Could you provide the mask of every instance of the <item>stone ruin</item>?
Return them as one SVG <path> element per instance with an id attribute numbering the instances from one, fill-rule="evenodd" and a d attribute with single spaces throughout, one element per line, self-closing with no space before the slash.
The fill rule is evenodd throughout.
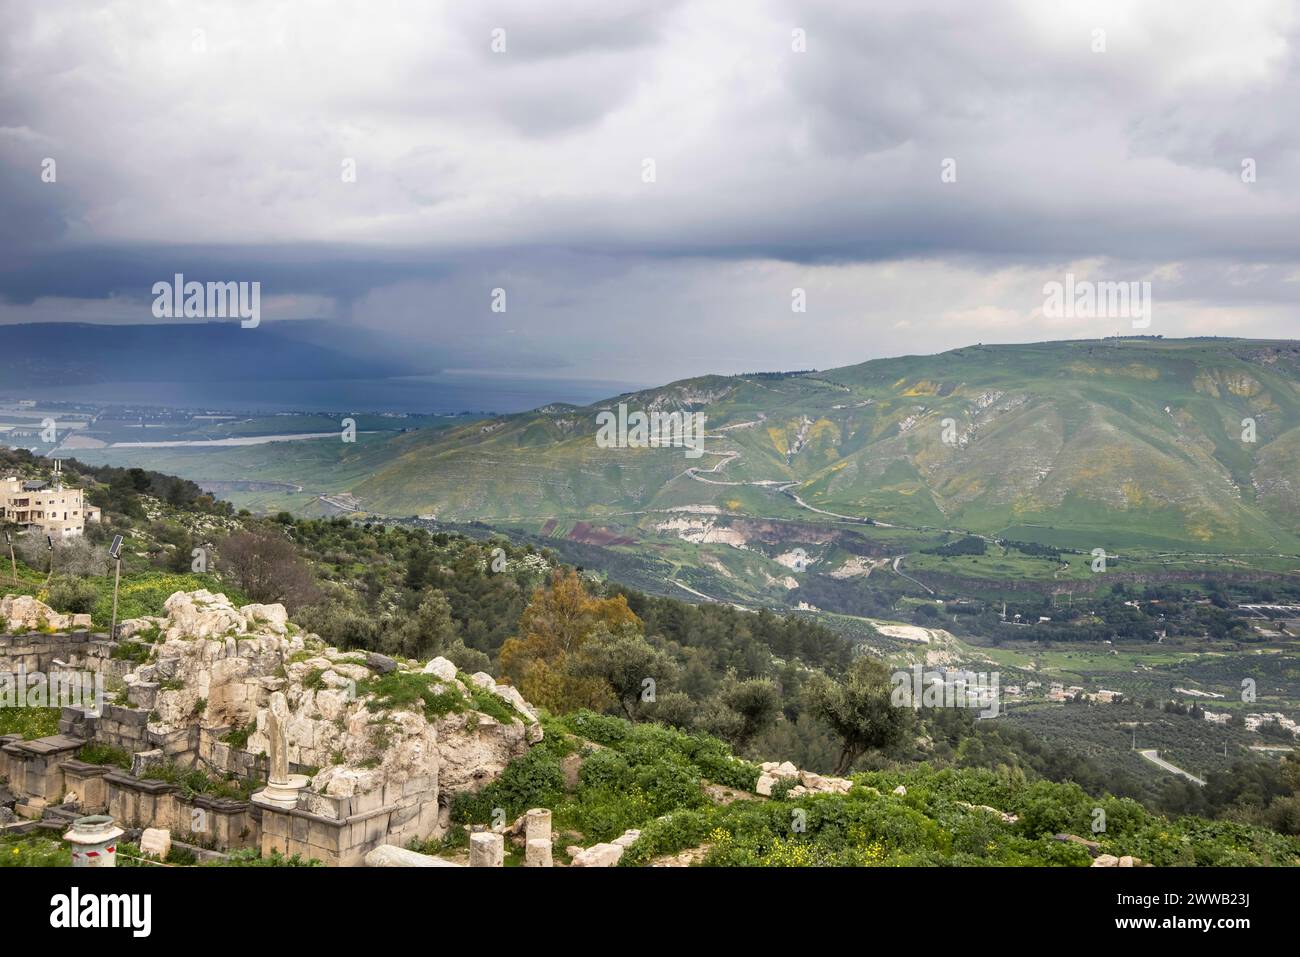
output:
<path id="1" fill-rule="evenodd" d="M 110 691 L 102 707 L 63 707 L 58 735 L 30 741 L 0 736 L 0 770 L 20 815 L 65 824 L 75 816 L 106 812 L 127 828 L 158 828 L 201 848 L 222 851 L 248 846 L 342 866 L 362 864 L 370 851 L 443 836 L 450 826 L 449 803 L 454 794 L 483 787 L 543 736 L 535 712 L 513 687 L 498 685 L 488 674 L 463 675 L 445 658 L 424 665 L 367 652 L 341 652 L 291 624 L 281 604 L 235 606 L 223 595 L 200 591 L 174 593 L 165 603 L 165 616 L 122 621 L 116 641 L 84 631 L 60 632 L 54 629 L 90 624 L 61 616 L 26 596 L 4 598 L 2 627 L 13 633 L 0 636 L 0 672 L 76 669 L 102 675 Z M 210 775 L 263 786 L 249 801 L 194 793 L 145 773 L 156 765 L 203 770 Z M 426 715 L 423 703 L 385 708 L 370 686 L 379 675 L 418 675 L 447 706 L 443 714 Z M 131 756 L 131 770 L 79 761 L 76 753 L 91 742 L 120 749 Z M 119 650 L 143 638 L 149 645 L 143 664 L 124 657 Z M 494 716 L 474 707 L 485 693 L 495 698 Z"/>

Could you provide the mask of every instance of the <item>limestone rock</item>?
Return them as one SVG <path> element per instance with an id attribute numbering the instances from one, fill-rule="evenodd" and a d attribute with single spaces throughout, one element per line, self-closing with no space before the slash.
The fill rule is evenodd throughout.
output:
<path id="1" fill-rule="evenodd" d="M 159 626 L 164 619 L 156 617 L 149 616 L 141 618 L 129 619 L 119 622 L 117 626 L 117 640 L 124 640 L 129 639 L 143 632 L 149 631 Z"/>
<path id="2" fill-rule="evenodd" d="M 367 867 L 459 867 L 463 865 L 431 855 L 423 854 L 389 844 L 383 844 L 366 854 L 363 860 Z"/>
<path id="3" fill-rule="evenodd" d="M 456 680 L 457 676 L 457 669 L 454 663 L 444 657 L 435 657 L 423 669 L 424 673 L 434 674 L 441 679 L 448 682 Z"/>
<path id="4" fill-rule="evenodd" d="M 169 854 L 171 846 L 171 835 L 169 831 L 161 828 L 145 828 L 142 834 L 139 846 L 142 852 L 156 857 L 161 860 L 166 860 Z"/>
<path id="5" fill-rule="evenodd" d="M 600 843 L 581 850 L 572 858 L 571 867 L 611 867 L 617 865 L 623 854 L 624 847 L 615 843 Z"/>
<path id="6" fill-rule="evenodd" d="M 1094 859 L 1099 856 L 1101 846 L 1098 842 L 1085 839 L 1077 835 L 1061 833 L 1054 835 L 1054 840 L 1078 844 L 1084 847 Z M 1016 815 L 1005 814 L 1002 818 L 1009 823 L 1013 823 L 1018 819 Z M 990 808 L 982 808 L 980 809 L 994 810 Z"/>
<path id="7" fill-rule="evenodd" d="M 510 685 L 494 684 L 490 691 L 509 702 L 516 710 L 525 715 L 535 723 L 538 719 L 536 713 L 518 690 Z"/>
<path id="8" fill-rule="evenodd" d="M 541 724 L 524 720 L 533 710 L 514 688 L 497 685 L 484 673 L 473 680 L 511 703 L 520 716 L 505 723 L 475 710 L 450 661 L 435 658 L 423 670 L 437 677 L 436 690 L 455 690 L 469 707 L 429 716 L 419 702 L 403 707 L 384 706 L 357 689 L 376 672 L 419 669 L 382 654 L 341 653 L 291 626 L 280 605 L 233 606 L 225 596 L 201 590 L 172 594 L 164 605 L 168 614 L 160 620 L 140 619 L 140 631 L 157 625 L 160 637 L 150 661 L 135 666 L 124 675 L 128 699 L 162 748 L 136 756 L 136 773 L 198 739 L 203 761 L 212 769 L 246 775 L 256 767 L 256 758 L 270 753 L 268 708 L 273 692 L 285 696 L 286 759 L 291 773 L 315 767 L 310 787 L 299 794 L 300 805 L 316 815 L 361 814 L 387 806 L 408 808 L 414 800 L 429 806 L 414 823 L 404 816 L 396 844 L 446 831 L 450 824 L 438 795 L 478 791 L 541 738 Z M 229 731 L 247 729 L 239 745 L 226 740 Z"/>
<path id="9" fill-rule="evenodd" d="M 397 670 L 400 666 L 396 660 L 388 656 L 373 652 L 366 653 L 366 666 L 380 674 L 386 674 Z"/>
<path id="10" fill-rule="evenodd" d="M 264 625 L 277 634 L 283 635 L 287 633 L 288 616 L 283 604 L 276 603 L 267 605 L 261 604 L 253 604 L 242 606 L 239 610 L 250 628 L 257 628 Z"/>
<path id="11" fill-rule="evenodd" d="M 501 835 L 490 832 L 478 832 L 470 835 L 470 867 L 502 867 L 504 863 L 504 841 Z"/>
<path id="12" fill-rule="evenodd" d="M 630 847 L 640 836 L 641 832 L 637 829 L 629 829 L 623 834 L 611 842 L 624 848 Z"/>
<path id="13" fill-rule="evenodd" d="M 64 631 L 74 628 L 90 628 L 90 615 L 70 615 L 60 614 L 44 603 L 33 597 L 24 595 L 6 595 L 0 601 L 0 630 L 15 633 L 28 632 L 48 628 L 58 631 Z"/>
<path id="14" fill-rule="evenodd" d="M 537 840 L 545 840 L 549 843 L 551 839 L 552 815 L 549 809 L 541 808 L 529 809 L 524 816 L 526 837 L 528 841 Z"/>
<path id="15" fill-rule="evenodd" d="M 510 761 L 526 753 L 530 745 L 525 727 L 520 720 L 506 725 L 474 712 L 468 714 L 447 714 L 436 723 L 440 789 L 448 793 L 476 792 L 496 778 Z"/>
<path id="16" fill-rule="evenodd" d="M 131 774 L 137 777 L 141 777 L 152 767 L 165 763 L 165 755 L 161 749 L 154 749 L 146 751 L 138 752 L 132 755 Z"/>
<path id="17" fill-rule="evenodd" d="M 531 838 L 526 841 L 525 854 L 525 867 L 553 867 L 552 852 L 552 844 L 549 838 Z"/>
<path id="18" fill-rule="evenodd" d="M 170 596 L 164 604 L 166 615 L 166 635 L 169 640 L 180 638 L 218 638 L 228 634 L 239 635 L 247 633 L 248 622 L 240 612 L 226 597 L 200 589 L 192 592 L 177 592 Z"/>

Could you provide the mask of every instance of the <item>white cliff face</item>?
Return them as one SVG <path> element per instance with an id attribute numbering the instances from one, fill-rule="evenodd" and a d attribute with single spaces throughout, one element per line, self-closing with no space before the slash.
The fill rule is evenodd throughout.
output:
<path id="1" fill-rule="evenodd" d="M 426 684 L 435 698 L 448 704 L 445 713 L 427 713 L 422 701 L 396 708 L 383 707 L 372 685 L 376 675 L 363 652 L 342 652 L 293 627 L 281 604 L 235 607 L 225 596 L 201 591 L 174 593 L 165 604 L 165 618 L 124 622 L 129 634 L 157 626 L 160 637 L 151 660 L 125 677 L 131 703 L 150 712 L 149 730 L 164 735 L 196 727 L 209 732 L 246 731 L 246 742 L 228 745 L 254 755 L 269 753 L 268 714 L 271 693 L 284 692 L 288 705 L 288 760 L 293 766 L 319 768 L 311 785 L 315 793 L 346 797 L 432 777 L 441 792 L 476 790 L 495 778 L 508 763 L 542 737 L 535 713 L 514 688 L 496 685 L 490 675 L 475 675 L 474 685 L 497 696 L 518 715 L 509 724 L 475 710 L 471 692 L 449 660 L 437 658 L 422 670 L 389 661 L 385 679 Z"/>

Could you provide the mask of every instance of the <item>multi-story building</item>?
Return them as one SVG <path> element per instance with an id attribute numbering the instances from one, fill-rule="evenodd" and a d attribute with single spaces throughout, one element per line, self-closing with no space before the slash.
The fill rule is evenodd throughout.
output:
<path id="1" fill-rule="evenodd" d="M 43 482 L 26 482 L 15 476 L 9 476 L 0 481 L 0 520 L 16 523 L 21 526 L 38 528 L 44 533 L 56 539 L 82 535 L 86 521 L 99 522 L 101 517 L 99 508 L 85 503 L 83 489 L 62 487 L 61 482 L 51 486 Z"/>

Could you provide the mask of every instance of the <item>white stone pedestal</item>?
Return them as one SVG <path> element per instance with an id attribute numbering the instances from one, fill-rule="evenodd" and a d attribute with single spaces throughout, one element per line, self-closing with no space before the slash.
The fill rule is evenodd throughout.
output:
<path id="1" fill-rule="evenodd" d="M 298 797 L 299 792 L 305 788 L 309 782 L 309 778 L 305 775 L 299 774 L 290 774 L 284 782 L 268 782 L 266 788 L 251 795 L 250 800 L 255 803 L 284 810 L 290 810 L 297 807 Z"/>

